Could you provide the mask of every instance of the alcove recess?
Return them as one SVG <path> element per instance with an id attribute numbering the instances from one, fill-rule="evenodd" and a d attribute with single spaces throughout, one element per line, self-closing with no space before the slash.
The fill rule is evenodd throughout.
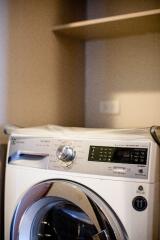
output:
<path id="1" fill-rule="evenodd" d="M 59 18 L 57 22 L 53 27 L 53 33 L 59 45 L 59 53 L 63 62 L 62 73 L 64 69 L 68 73 L 63 75 L 64 79 L 70 90 L 71 98 L 74 102 L 74 109 L 71 109 L 71 114 L 77 114 L 77 118 L 82 125 L 92 127 L 136 127 L 157 124 L 160 118 L 160 110 L 158 113 L 156 103 L 160 101 L 160 83 L 159 79 L 160 75 L 159 65 L 160 59 L 160 35 L 160 1 L 146 0 L 134 0 L 129 1 L 125 0 L 120 1 L 116 0 L 99 0 L 77 1 L 65 0 L 59 7 Z M 114 100 L 118 99 L 120 106 L 120 113 L 115 115 L 100 113 L 100 102 L 103 100 Z M 68 17 L 65 13 L 65 9 L 70 9 Z M 151 111 L 146 110 L 146 102 Z"/>

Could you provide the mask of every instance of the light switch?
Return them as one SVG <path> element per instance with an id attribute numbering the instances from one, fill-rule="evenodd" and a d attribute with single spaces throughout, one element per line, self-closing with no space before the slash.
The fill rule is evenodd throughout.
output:
<path id="1" fill-rule="evenodd" d="M 100 113 L 109 114 L 119 114 L 120 112 L 120 108 L 119 104 L 120 105 L 118 100 L 103 100 L 105 101 L 100 101 L 100 103 L 99 107 Z"/>

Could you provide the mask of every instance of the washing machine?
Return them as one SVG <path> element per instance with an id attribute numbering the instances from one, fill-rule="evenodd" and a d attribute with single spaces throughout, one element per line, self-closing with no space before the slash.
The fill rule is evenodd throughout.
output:
<path id="1" fill-rule="evenodd" d="M 160 203 L 159 192 L 160 187 L 159 182 L 159 148 L 156 142 L 152 138 L 148 129 L 130 130 L 85 129 L 81 128 L 66 128 L 53 126 L 49 126 L 45 128 L 21 129 L 16 131 L 11 134 L 8 145 L 5 188 L 5 240 L 49 240 L 47 239 L 61 240 L 157 240 L 159 227 L 159 205 Z"/>

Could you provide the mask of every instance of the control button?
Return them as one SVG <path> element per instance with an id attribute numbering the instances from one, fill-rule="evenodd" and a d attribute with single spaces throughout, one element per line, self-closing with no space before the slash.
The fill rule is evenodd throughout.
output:
<path id="1" fill-rule="evenodd" d="M 139 156 L 139 152 L 134 152 L 135 156 Z"/>
<path id="2" fill-rule="evenodd" d="M 142 151 L 139 153 L 144 156 L 146 154 L 144 153 L 146 152 Z"/>
<path id="3" fill-rule="evenodd" d="M 137 163 L 139 159 L 138 158 L 134 158 L 134 162 L 136 162 Z"/>
<path id="4" fill-rule="evenodd" d="M 132 202 L 132 204 L 133 208 L 137 211 L 144 211 L 147 207 L 147 201 L 144 197 L 140 196 L 138 196 L 134 198 Z"/>
<path id="5" fill-rule="evenodd" d="M 145 160 L 144 159 L 140 159 L 140 163 L 143 164 L 144 164 Z"/>
<path id="6" fill-rule="evenodd" d="M 68 161 L 73 161 L 75 158 L 76 153 L 73 149 L 72 147 L 64 145 L 60 145 L 57 150 L 56 153 L 58 159 L 65 162 Z"/>
<path id="7" fill-rule="evenodd" d="M 126 173 L 126 168 L 120 168 L 122 167 L 117 168 L 119 167 L 114 167 L 113 170 L 114 173 L 122 173 L 122 174 Z"/>
<path id="8" fill-rule="evenodd" d="M 143 173 L 143 169 L 138 169 L 138 172 L 142 174 Z"/>
<path id="9" fill-rule="evenodd" d="M 141 184 L 138 188 L 139 191 L 143 191 L 143 186 Z"/>

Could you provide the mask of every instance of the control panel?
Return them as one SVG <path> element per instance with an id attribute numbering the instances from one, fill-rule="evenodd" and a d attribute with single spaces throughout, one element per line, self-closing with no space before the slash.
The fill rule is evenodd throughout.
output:
<path id="1" fill-rule="evenodd" d="M 146 165 L 147 161 L 147 153 L 148 149 L 146 148 L 122 147 L 118 147 L 102 146 L 90 146 L 88 161 L 94 161 L 115 163 L 132 164 L 141 164 Z"/>
<path id="2" fill-rule="evenodd" d="M 14 136 L 16 137 L 11 137 L 8 152 L 8 163 L 11 164 L 21 165 L 29 167 L 34 167 L 54 170 L 59 171 L 77 172 L 82 173 L 109 176 L 133 178 L 147 179 L 148 175 L 150 147 L 150 142 L 146 141 L 142 142 L 113 140 L 97 139 L 63 139 L 59 138 L 57 139 L 50 137 L 28 137 Z"/>

